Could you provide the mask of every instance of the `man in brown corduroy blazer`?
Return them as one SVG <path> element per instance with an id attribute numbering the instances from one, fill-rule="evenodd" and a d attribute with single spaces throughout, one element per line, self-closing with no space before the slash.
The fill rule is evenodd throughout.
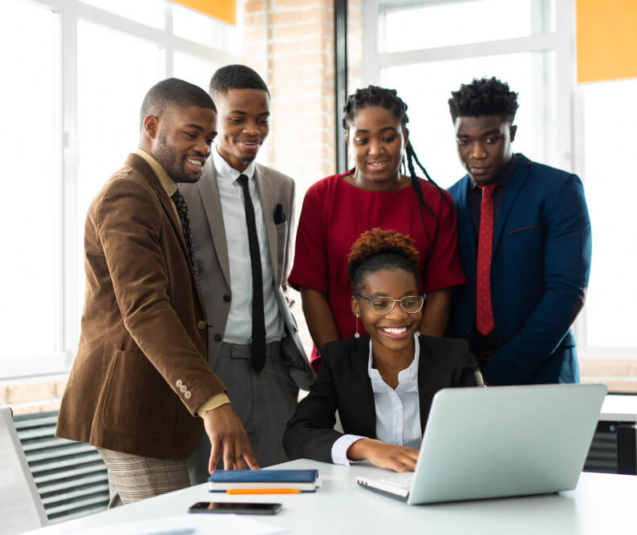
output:
<path id="1" fill-rule="evenodd" d="M 216 108 L 206 91 L 176 78 L 157 83 L 146 95 L 141 111 L 141 129 L 139 149 L 127 159 L 125 165 L 108 180 L 88 209 L 85 230 L 86 293 L 79 349 L 68 380 L 59 415 L 56 435 L 96 446 L 107 464 L 112 506 L 189 486 L 186 458 L 197 447 L 204 428 L 211 442 L 210 470 L 214 468 L 223 453 L 224 468 L 258 467 L 245 431 L 230 405 L 225 387 L 207 364 L 207 320 L 199 288 L 196 260 L 192 251 L 187 209 L 176 183 L 198 181 L 216 131 Z"/>

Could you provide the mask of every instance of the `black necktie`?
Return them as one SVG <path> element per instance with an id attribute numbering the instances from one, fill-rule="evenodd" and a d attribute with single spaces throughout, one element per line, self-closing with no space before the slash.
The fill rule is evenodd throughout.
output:
<path id="1" fill-rule="evenodd" d="M 252 367 L 257 371 L 261 371 L 265 363 L 265 329 L 263 283 L 260 249 L 256 225 L 255 213 L 248 185 L 248 177 L 241 174 L 237 180 L 244 193 L 244 203 L 247 226 L 252 273 L 252 288 L 253 292 L 252 309 L 252 329 L 251 362 Z"/>
<path id="2" fill-rule="evenodd" d="M 194 250 L 191 227 L 187 204 L 182 194 L 177 189 L 171 197 L 177 209 L 182 226 L 183 234 L 186 242 L 189 255 L 191 260 L 197 290 L 200 294 L 200 286 L 198 265 Z"/>

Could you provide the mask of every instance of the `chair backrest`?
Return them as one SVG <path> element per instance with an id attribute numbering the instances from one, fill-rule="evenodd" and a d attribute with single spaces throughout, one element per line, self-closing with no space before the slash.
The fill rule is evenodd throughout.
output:
<path id="1" fill-rule="evenodd" d="M 15 535 L 47 525 L 47 518 L 38 492 L 25 457 L 22 447 L 14 426 L 12 412 L 9 406 L 0 406 L 0 534 L 5 535 Z"/>

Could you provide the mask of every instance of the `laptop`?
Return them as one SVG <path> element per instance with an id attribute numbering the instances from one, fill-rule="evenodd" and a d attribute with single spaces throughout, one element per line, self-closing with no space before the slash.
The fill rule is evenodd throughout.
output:
<path id="1" fill-rule="evenodd" d="M 362 487 L 405 500 L 409 505 L 552 493 L 575 489 L 587 456 L 607 389 L 605 385 L 561 384 L 505 387 L 443 389 L 434 396 L 415 471 L 411 473 L 369 477 L 357 476 L 357 483 Z"/>

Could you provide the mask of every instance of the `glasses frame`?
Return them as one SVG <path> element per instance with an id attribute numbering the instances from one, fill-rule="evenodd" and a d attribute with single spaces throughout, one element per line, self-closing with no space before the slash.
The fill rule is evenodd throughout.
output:
<path id="1" fill-rule="evenodd" d="M 394 310 L 396 302 L 400 303 L 400 307 L 404 312 L 409 314 L 413 314 L 417 313 L 421 311 L 426 301 L 426 294 L 422 294 L 405 296 L 400 299 L 395 299 L 388 297 L 367 297 L 357 292 L 354 294 L 356 298 L 357 297 L 367 300 L 371 304 L 372 301 L 376 299 L 384 299 L 391 300 L 392 302 L 390 309 L 384 313 L 379 312 L 372 307 L 372 311 L 378 315 L 384 316 L 390 314 Z M 422 298 L 422 302 L 418 310 L 412 311 L 406 311 L 401 302 L 405 299 L 410 298 L 417 297 Z"/>

